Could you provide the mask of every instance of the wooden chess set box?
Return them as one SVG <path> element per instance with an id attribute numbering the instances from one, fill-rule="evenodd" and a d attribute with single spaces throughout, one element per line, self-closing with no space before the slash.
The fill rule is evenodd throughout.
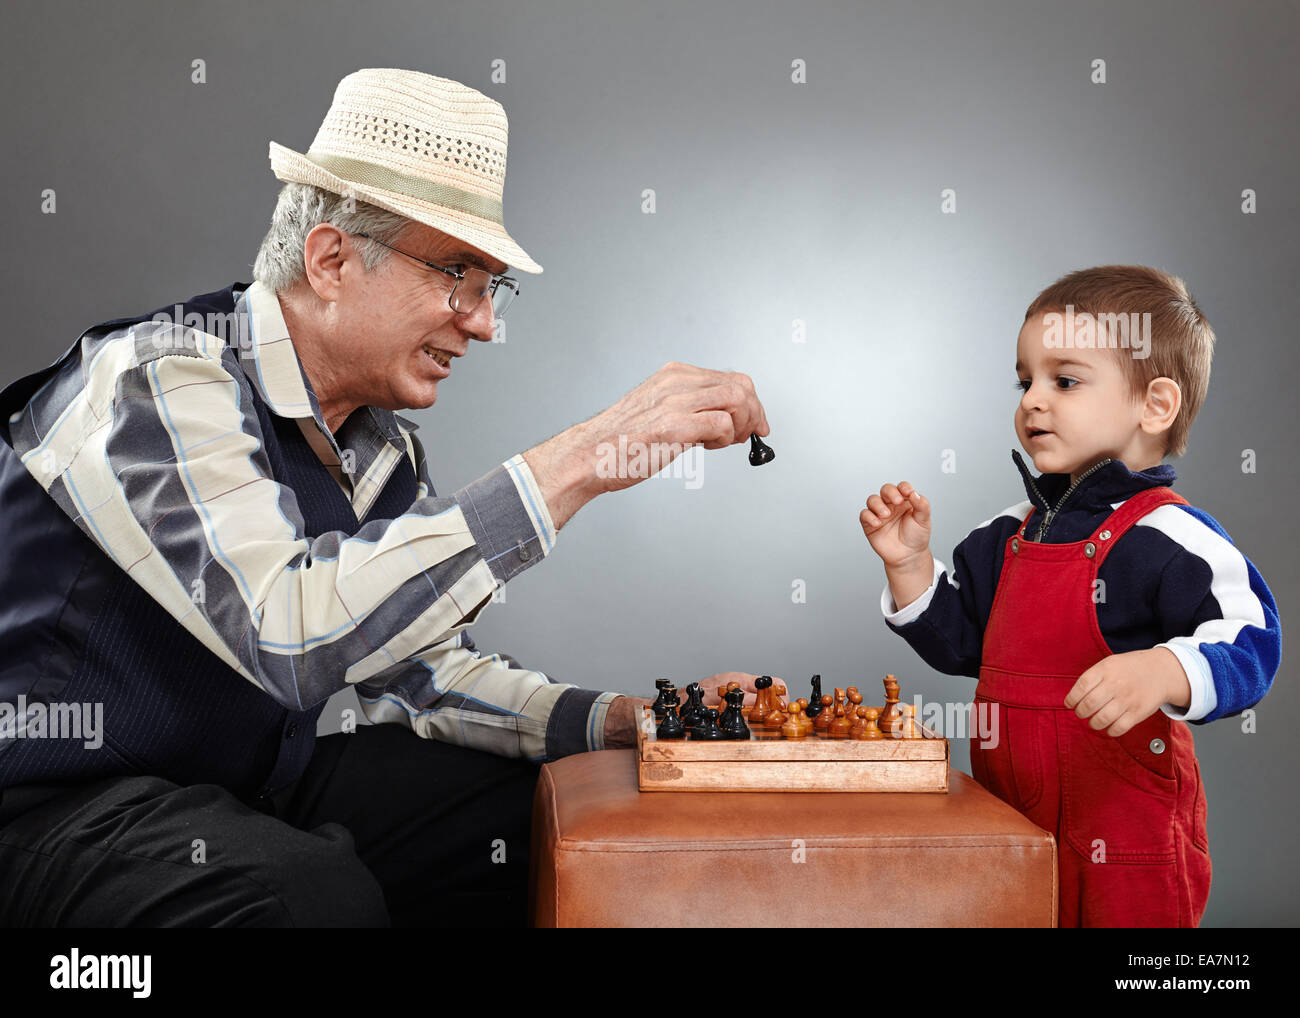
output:
<path id="1" fill-rule="evenodd" d="M 680 704 L 676 688 L 664 679 L 656 683 L 660 694 L 638 727 L 638 778 L 640 791 L 730 791 L 735 792 L 802 791 L 948 792 L 949 741 L 915 720 L 913 705 L 899 703 L 897 682 L 891 674 L 885 678 L 886 703 L 883 707 L 866 706 L 857 688 L 835 689 L 834 695 L 821 695 L 819 676 L 814 676 L 812 698 L 785 701 L 786 686 L 766 675 L 756 680 L 757 700 L 744 708 L 744 693 L 735 682 L 717 692 L 727 705 L 722 714 L 703 706 L 703 692 L 697 682 L 687 687 L 687 704 Z"/>

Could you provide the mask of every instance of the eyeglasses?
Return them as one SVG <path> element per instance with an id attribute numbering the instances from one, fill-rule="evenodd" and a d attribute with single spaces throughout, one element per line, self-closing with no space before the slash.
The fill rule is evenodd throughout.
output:
<path id="1" fill-rule="evenodd" d="M 517 279 L 503 275 L 495 275 L 477 266 L 462 266 L 463 272 L 429 262 L 413 254 L 400 250 L 365 233 L 357 232 L 355 236 L 366 238 L 392 250 L 412 258 L 424 265 L 452 277 L 456 280 L 448 297 L 449 307 L 458 314 L 470 314 L 484 297 L 490 294 L 492 303 L 494 319 L 500 319 L 519 291 Z"/>

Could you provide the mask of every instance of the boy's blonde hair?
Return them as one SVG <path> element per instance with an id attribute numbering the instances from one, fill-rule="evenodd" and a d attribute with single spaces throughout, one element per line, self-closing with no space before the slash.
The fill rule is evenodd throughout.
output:
<path id="1" fill-rule="evenodd" d="M 1151 341 L 1148 357 L 1134 357 L 1125 349 L 1115 350 L 1135 398 L 1143 397 L 1150 381 L 1161 376 L 1173 379 L 1182 391 L 1182 405 L 1166 436 L 1165 455 L 1182 456 L 1187 446 L 1189 428 L 1203 403 L 1208 387 L 1215 336 L 1211 327 L 1181 279 L 1151 267 L 1114 265 L 1079 270 L 1068 274 L 1044 289 L 1029 306 L 1024 319 L 1050 311 L 1063 311 L 1067 305 L 1092 315 L 1150 313 Z"/>

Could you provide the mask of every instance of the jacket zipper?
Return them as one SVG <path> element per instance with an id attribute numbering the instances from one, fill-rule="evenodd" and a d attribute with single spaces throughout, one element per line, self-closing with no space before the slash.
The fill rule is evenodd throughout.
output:
<path id="1" fill-rule="evenodd" d="M 1049 508 L 1044 515 L 1034 539 L 1037 543 L 1042 543 L 1048 529 L 1071 495 L 1085 479 L 1098 470 L 1113 461 L 1113 458 L 1107 458 L 1095 464 L 1076 479 L 1063 495 L 1055 507 Z M 1047 504 L 1032 477 L 1028 478 L 1032 489 L 1042 504 Z"/>

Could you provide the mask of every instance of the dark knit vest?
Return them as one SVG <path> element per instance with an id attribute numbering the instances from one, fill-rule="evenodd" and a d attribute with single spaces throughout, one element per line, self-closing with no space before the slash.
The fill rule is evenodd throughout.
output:
<path id="1" fill-rule="evenodd" d="M 103 704 L 103 746 L 90 750 L 78 739 L 0 738 L 0 789 L 26 783 L 77 783 L 115 775 L 156 775 L 180 784 L 215 783 L 246 799 L 279 788 L 300 775 L 310 759 L 322 703 L 301 711 L 286 709 L 212 653 L 154 601 L 68 518 L 22 465 L 9 443 L 9 418 L 79 347 L 75 343 L 60 361 L 7 387 L 0 397 L 0 635 L 0 702 L 55 703 Z M 334 530 L 354 535 L 361 526 L 346 495 L 310 447 L 296 421 L 272 413 L 251 386 L 272 476 L 295 492 L 308 539 Z M 418 490 L 410 458 L 403 456 L 366 519 L 391 519 L 410 509 Z M 189 299 L 184 313 L 230 313 L 246 284 L 239 284 Z M 174 304 L 145 315 L 103 323 L 95 329 L 115 328 L 174 311 Z"/>

